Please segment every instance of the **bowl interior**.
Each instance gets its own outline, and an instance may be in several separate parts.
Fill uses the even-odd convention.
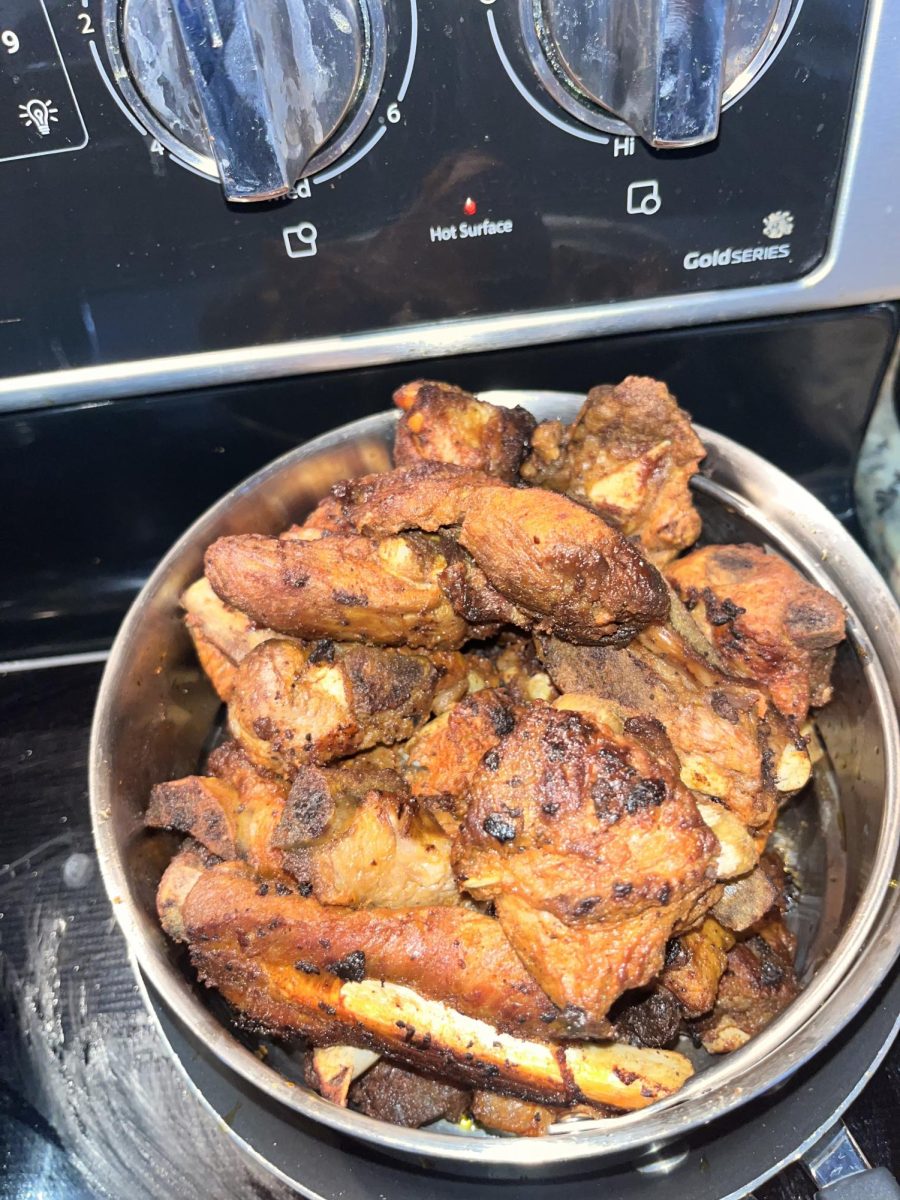
[[[270,465],[217,504],[180,540],[154,574],[122,628],[105,679],[95,723],[94,782],[95,827],[102,858],[114,861],[103,869],[124,928],[151,978],[167,973],[193,992],[195,1003],[224,1022],[226,1014],[213,993],[195,986],[183,950],[164,937],[155,912],[155,887],[179,839],[143,830],[142,818],[152,784],[198,771],[221,707],[199,667],[178,609],[178,596],[202,571],[203,549],[219,535],[243,532],[275,533],[302,517],[337,480],[389,467],[394,418],[381,413],[330,434]],[[811,981],[830,956],[864,894],[886,810],[885,741],[882,716],[873,698],[868,659],[852,635],[839,651],[835,672],[835,700],[816,717],[823,751],[811,786],[785,808],[778,838],[801,896],[791,915],[800,946],[799,959],[803,979]],[[700,479],[696,490],[707,542],[754,542],[783,552],[768,527],[728,500],[717,483]],[[295,1085],[289,1103],[333,1124],[324,1102],[303,1087],[295,1056],[271,1045],[267,1062]],[[576,398],[548,397],[530,405],[539,417],[575,415]],[[221,1056],[237,1035],[220,1027],[213,1050]],[[357,1118],[365,1137],[382,1123]],[[458,1141],[474,1144],[478,1139],[462,1134]],[[435,1132],[435,1143],[448,1140]]]

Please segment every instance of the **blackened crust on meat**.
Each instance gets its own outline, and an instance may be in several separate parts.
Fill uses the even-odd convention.
[[[673,995],[663,988],[647,996],[634,998],[625,996],[610,1016],[615,1025],[615,1038],[639,1046],[665,1048],[674,1046],[681,1028],[682,1017],[680,1005]]]
[[[335,656],[335,646],[333,641],[329,639],[322,639],[314,644],[309,656],[308,660],[310,664],[315,665],[321,663],[333,663]]]
[[[185,779],[156,785],[151,790],[150,801],[144,819],[147,826],[189,833],[218,857],[233,858],[237,853],[232,830],[226,812],[233,807],[237,799],[229,785],[218,780],[202,777],[189,777]]]
[[[516,835],[516,827],[514,822],[501,813],[490,813],[483,822],[483,829],[490,837],[502,843],[514,840]]]
[[[386,660],[377,659],[364,647],[351,647],[342,657],[341,664],[347,674],[352,690],[354,703],[358,712],[367,716],[389,712],[410,704],[411,698],[433,694],[438,678],[438,671],[422,656],[394,655],[386,670]]]
[[[666,797],[666,785],[662,779],[645,779],[626,761],[623,755],[611,749],[604,749],[602,753],[604,772],[596,781],[590,791],[598,820],[612,825],[626,815],[632,815],[643,809],[661,805]]]
[[[725,692],[721,690],[713,690],[710,694],[710,705],[715,713],[732,724],[736,725],[740,719],[740,715],[738,711],[730,700]]]
[[[335,837],[355,809],[371,791],[401,796],[407,792],[401,777],[391,769],[379,767],[363,758],[327,767],[301,767],[294,779],[273,837],[273,845],[292,852],[327,835]]]
[[[349,982],[359,982],[366,977],[366,956],[364,950],[356,950],[350,952],[338,960],[328,965],[328,970],[343,980]]]
[[[334,599],[337,604],[342,605],[358,607],[368,607],[368,598],[365,594],[339,589],[334,589],[332,593]]]
[[[295,843],[309,842],[321,836],[326,830],[334,815],[335,803],[327,784],[323,772],[314,768],[301,768],[292,785],[279,827],[279,844],[289,846]]]
[[[717,627],[732,623],[746,612],[746,609],[735,604],[730,598],[726,597],[719,602],[710,588],[705,588],[701,594],[702,598],[706,604],[707,618],[710,624]]]
[[[412,1072],[382,1059],[351,1086],[348,1099],[351,1107],[371,1117],[404,1127],[416,1128],[444,1119],[455,1122],[463,1116],[471,1100],[471,1091]]]

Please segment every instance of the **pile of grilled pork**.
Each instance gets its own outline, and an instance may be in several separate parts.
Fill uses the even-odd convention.
[[[247,1027],[304,1042],[308,1081],[328,1099],[404,1125],[471,1116],[489,1129],[539,1135],[564,1114],[605,1115],[643,1107],[676,1091],[693,1072],[689,1059],[674,1048],[685,1034],[714,1054],[740,1047],[796,996],[795,943],[784,919],[792,893],[781,861],[767,847],[780,806],[806,784],[811,769],[803,729],[811,708],[827,702],[835,647],[845,634],[842,606],[779,558],[753,545],[692,547],[702,531],[688,484],[705,452],[686,415],[659,381],[634,377],[592,390],[571,426],[488,404],[453,386],[419,381],[399,389],[394,471],[340,482],[304,520],[278,536],[230,535],[208,547],[204,575],[182,598],[200,662],[226,706],[228,734],[198,775],[154,787],[146,823],[189,835],[158,886],[159,917],[170,937],[186,943],[199,978],[221,992]]]

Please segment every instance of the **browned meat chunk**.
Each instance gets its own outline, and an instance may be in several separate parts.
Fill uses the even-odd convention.
[[[719,985],[718,997],[713,1012],[695,1024],[703,1045],[710,1053],[724,1053],[739,1048],[769,1024],[799,993],[799,985],[793,967],[795,945],[780,916],[774,914],[758,928],[757,935],[737,944],[728,952],[726,968]]]
[[[717,842],[703,822],[690,793],[679,783],[670,766],[647,752],[639,737],[618,736],[582,713],[532,704],[483,763],[470,785],[468,810],[454,844],[453,861],[461,885],[478,899],[491,899],[507,936],[535,979],[558,1006],[580,1008],[587,1028],[598,1028],[612,1002],[625,990],[646,985],[662,966],[665,945],[673,930],[714,883]]]
[[[491,585],[527,619],[528,626],[587,643],[624,642],[650,621],[664,619],[669,609],[668,593],[661,577],[634,546],[591,511],[565,497],[537,489],[511,489],[481,473],[436,463],[426,463],[343,485],[347,515],[362,532],[380,536],[410,527],[432,531],[445,526],[457,526],[455,536]]]
[[[234,742],[215,750],[208,763],[214,777],[191,777],[154,786],[145,819],[146,825],[188,832],[217,857],[247,861],[261,877],[293,886],[295,881],[324,904],[398,908],[459,903],[460,897],[450,864],[450,840],[433,818],[410,802],[404,781],[394,772],[361,758],[330,767],[302,767],[290,786],[282,779],[257,770]]]
[[[494,750],[503,735],[514,727],[516,707],[506,690],[484,689],[470,696],[419,730],[400,750],[403,774],[413,795],[419,799],[419,803],[430,810],[445,830],[454,832],[465,813],[469,784],[488,753]]]
[[[194,776],[153,786],[144,820],[147,827],[174,830],[193,836],[213,854],[229,859],[240,857],[236,844],[235,815],[240,806],[240,799],[236,790],[226,783],[210,778]]]
[[[273,639],[256,648],[239,666],[229,711],[230,731],[256,765],[291,777],[303,765],[325,763],[377,745],[406,740],[430,712],[438,674],[427,658],[397,650],[360,646],[349,646],[329,662],[326,654],[320,661],[297,643]]]
[[[516,479],[536,423],[532,415],[521,407],[503,408],[479,400],[468,392],[449,384],[420,380],[400,387],[394,394],[394,402],[405,414],[398,420],[394,449],[394,461],[398,467],[425,460],[450,463],[463,467],[476,469],[510,482]]]
[[[260,971],[285,969],[299,975],[336,975],[341,978],[382,980],[416,989],[422,996],[448,1003],[461,1012],[522,1036],[565,1034],[570,1026],[525,971],[495,919],[462,907],[357,910],[322,905],[312,898],[260,886],[259,881],[236,863],[225,863],[199,874],[182,905],[183,922],[198,965],[205,964],[214,979],[230,977],[234,986],[251,985]],[[168,889],[161,884],[160,898],[168,897]]]
[[[721,977],[726,967],[728,952],[734,944],[734,937],[715,920],[707,917],[699,928],[686,932],[669,944],[666,951],[665,966],[659,977],[660,984],[677,999],[686,1017],[697,1017],[709,1012],[715,1004]]]
[[[349,1090],[349,1105],[369,1116],[403,1127],[416,1128],[444,1119],[456,1123],[465,1114],[471,1099],[471,1092],[437,1080],[423,1076],[382,1060],[355,1081]]]
[[[612,1016],[616,1039],[639,1046],[660,1048],[674,1045],[681,1031],[682,1019],[682,1007],[673,995],[661,987],[645,995],[641,994],[634,997],[626,996],[620,1004],[616,1005]]]
[[[706,451],[692,429],[689,418],[662,382],[632,375],[616,386],[604,385],[592,388],[574,423],[567,427],[557,420],[540,424],[533,436],[533,452],[522,467],[522,476],[530,483],[558,491],[591,505],[605,520],[628,536],[637,535],[649,558],[662,565],[698,539],[701,524],[690,495],[689,483]]]
[[[774,815],[778,793],[793,792],[806,783],[810,770],[808,756],[761,689],[721,674],[670,626],[650,626],[623,649],[570,645],[556,638],[540,642],[540,654],[551,679],[562,692],[586,692],[613,701],[631,712],[654,717],[660,721],[679,756],[681,781],[694,791],[717,798],[751,829],[768,829]]]
[[[213,854],[226,859],[240,858],[248,862],[262,875],[280,877],[285,869],[284,856],[273,840],[287,794],[287,786],[280,779],[260,773],[233,742],[216,750],[209,761],[213,776],[194,776],[156,785],[152,790],[144,822],[149,826],[171,829],[190,834]]]
[[[542,1136],[564,1110],[532,1103],[486,1091],[477,1091],[471,1101],[471,1115],[482,1125],[489,1130],[529,1137]]]
[[[841,604],[833,596],[806,580],[784,560],[750,544],[702,547],[669,566],[667,574],[677,591],[731,673],[766,686],[780,712],[802,723],[811,706],[822,706],[831,698],[830,676],[837,645],[845,636],[845,618]]]
[[[303,1033],[316,1046],[356,1047],[383,1053],[404,1066],[469,1086],[489,1084],[524,1100],[570,1105],[588,1102],[623,1109],[642,1108],[678,1089],[692,1073],[690,1062],[678,1053],[626,1046],[522,1040],[521,1032],[535,1016],[533,983],[516,975],[516,957],[492,937],[501,936],[496,921],[459,909],[423,909],[389,915],[394,927],[385,929],[385,910],[356,911],[324,908],[313,901],[259,889],[242,864],[222,863],[211,868],[188,850],[174,858],[160,884],[157,904],[165,930],[186,942],[201,980],[217,988],[256,1032]],[[516,1036],[462,1013],[463,1001],[493,1019],[511,1020]],[[422,995],[430,985],[461,996],[458,1008]],[[389,981],[392,966],[402,974],[420,980],[421,992]],[[565,1033],[568,1023],[556,1017],[545,1024],[546,1034]],[[466,929],[462,920],[478,923]]]
[[[187,589],[180,600],[186,613],[185,624],[191,636],[200,663],[220,698],[227,702],[233,689],[237,665],[256,646],[276,635],[271,629],[259,627],[245,614],[227,604],[217,596],[206,579],[202,577]]]
[[[333,638],[343,641],[365,641],[385,645],[454,649],[485,630],[474,630],[455,613],[440,585],[440,577],[448,563],[437,542],[412,534],[375,540],[353,534],[338,533],[309,540],[297,537],[283,538],[243,535],[221,538],[206,551],[205,569],[208,580],[220,597],[260,626],[304,638]]]
[[[587,510],[563,497],[531,489],[489,493],[479,488],[467,505],[458,538],[494,587],[530,617],[533,629],[556,631],[560,637],[583,642],[626,641],[649,620],[667,615],[668,597],[657,574],[634,547]]]
[[[450,839],[433,817],[410,802],[403,781],[393,772],[350,761],[345,767],[301,768],[294,780],[273,840],[284,852],[285,869],[308,887],[322,904],[399,908],[457,904],[460,898],[450,864]]]

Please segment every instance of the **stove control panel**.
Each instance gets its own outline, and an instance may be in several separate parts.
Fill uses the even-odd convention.
[[[284,345],[391,332],[435,322],[661,299],[800,279],[822,260],[828,245],[847,137],[866,7],[863,0],[559,0],[0,0],[0,360],[5,378],[219,352],[239,352],[268,372]]]

